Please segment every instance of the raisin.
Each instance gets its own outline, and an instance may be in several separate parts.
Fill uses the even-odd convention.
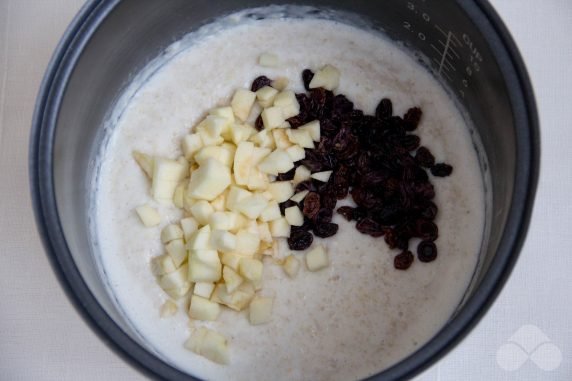
[[[278,174],[278,175],[276,178],[277,181],[286,181],[293,180],[295,173],[296,167],[295,167],[290,170],[286,172]]]
[[[438,210],[437,206],[432,202],[428,201],[426,205],[424,205],[421,211],[420,216],[425,219],[428,220],[432,220],[436,217]]]
[[[414,260],[414,257],[410,250],[404,250],[399,254],[394,257],[394,268],[400,270],[407,270],[412,264]]]
[[[318,223],[313,229],[314,234],[318,237],[322,238],[326,238],[332,236],[336,234],[338,230],[338,225],[334,223]]]
[[[430,167],[431,172],[434,176],[441,177],[445,177],[449,176],[452,172],[454,168],[450,165],[443,163],[437,163]]]
[[[255,121],[255,129],[258,131],[262,131],[264,128],[263,121],[261,115],[259,115]]]
[[[266,86],[270,86],[272,82],[272,80],[271,80],[265,76],[258,76],[253,82],[251,86],[251,91],[255,92],[262,88]]]
[[[313,219],[315,223],[314,225],[315,225],[323,223],[330,223],[333,217],[333,209],[321,208],[316,214]]]
[[[422,111],[419,107],[414,107],[409,109],[406,113],[403,118],[404,122],[404,127],[406,131],[412,131],[416,129],[417,128],[420,121],[422,115]]]
[[[313,235],[307,231],[299,230],[292,230],[290,236],[287,240],[290,249],[299,251],[300,250],[304,250],[310,247],[313,241]]]
[[[417,149],[419,147],[420,143],[420,139],[418,136],[409,134],[411,135],[407,135],[403,138],[402,143],[403,148],[407,151],[413,151]]]
[[[384,230],[382,226],[371,218],[362,218],[356,225],[356,229],[363,234],[367,234],[373,237],[379,237],[384,235]]]
[[[307,217],[313,219],[317,215],[320,210],[320,197],[318,193],[314,192],[309,192],[306,196],[304,200],[303,214]]]
[[[429,150],[428,148],[422,146],[418,148],[415,156],[415,160],[417,164],[423,167],[428,168],[432,167],[435,163],[435,159],[433,155]]]
[[[341,215],[348,221],[350,221],[354,219],[353,214],[354,208],[353,208],[349,206],[343,206],[339,208],[338,207],[337,212]]]
[[[424,240],[419,243],[417,247],[417,253],[418,259],[422,262],[430,262],[435,260],[437,256],[437,249],[435,243],[432,241]]]
[[[375,111],[375,116],[378,118],[382,119],[386,119],[391,117],[393,113],[393,108],[391,100],[387,98],[385,98],[380,101]]]
[[[415,231],[415,235],[420,238],[424,240],[428,240],[433,241],[438,238],[438,227],[434,222],[422,219],[418,219],[416,223]]]
[[[304,87],[306,90],[310,90],[309,85],[314,76],[314,74],[311,70],[307,69],[304,69],[302,73],[302,78],[304,86]]]

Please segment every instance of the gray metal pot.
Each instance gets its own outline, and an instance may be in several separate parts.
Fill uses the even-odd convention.
[[[151,376],[174,380],[193,379],[158,358],[140,342],[114,306],[98,273],[89,243],[88,214],[90,183],[94,173],[93,160],[103,138],[102,121],[132,77],[172,42],[216,17],[241,9],[262,6],[265,2],[256,0],[207,2],[202,0],[92,0],[85,5],[65,34],[48,68],[37,102],[30,144],[30,166],[31,188],[37,223],[48,255],[63,287],[78,310],[102,340],[131,364]],[[485,0],[453,0],[437,2],[389,0],[377,1],[294,0],[287,3],[337,9],[354,13],[431,61],[431,68],[454,93],[470,115],[482,142],[488,163],[483,171],[490,173],[490,200],[488,225],[489,237],[485,245],[480,268],[462,306],[434,338],[412,355],[376,376],[385,381],[412,377],[439,359],[465,336],[487,310],[499,292],[515,263],[529,223],[538,175],[539,161],[539,135],[536,109],[530,83],[520,56],[504,26]]]

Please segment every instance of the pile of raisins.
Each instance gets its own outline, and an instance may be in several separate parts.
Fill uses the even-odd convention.
[[[427,172],[438,177],[450,176],[453,168],[449,164],[435,162],[435,158],[427,147],[421,146],[420,138],[412,132],[417,129],[423,112],[419,107],[410,108],[403,117],[394,115],[391,99],[382,99],[373,115],[366,115],[344,96],[321,88],[310,89],[309,84],[315,73],[307,69],[301,73],[306,92],[295,95],[300,105],[300,114],[287,120],[294,129],[316,119],[320,121],[321,139],[314,149],[305,149],[306,157],[295,164],[295,168],[278,176],[277,181],[293,180],[296,166],[303,165],[313,172],[332,170],[332,175],[327,183],[312,179],[297,184],[295,192],[310,191],[300,204],[289,200],[280,205],[283,214],[286,208],[296,205],[302,210],[305,223],[301,226],[292,226],[288,243],[291,250],[305,250],[312,244],[313,236],[325,238],[335,235],[339,226],[331,221],[338,200],[343,200],[349,193],[357,207],[344,206],[336,211],[348,221],[356,221],[356,230],[374,237],[383,237],[389,248],[402,251],[394,259],[394,268],[404,270],[410,267],[415,257],[409,249],[409,242],[413,237],[422,239],[417,248],[417,258],[423,262],[431,262],[437,258],[437,250],[434,242],[438,236],[438,228],[434,221],[438,208],[432,201],[436,194]],[[271,83],[268,78],[260,76],[252,84],[253,91]]]

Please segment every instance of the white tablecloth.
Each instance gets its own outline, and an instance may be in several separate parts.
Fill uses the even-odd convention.
[[[572,78],[572,3],[568,0],[495,0],[493,3],[511,31],[526,61],[536,93],[540,114],[542,137],[542,165],[536,205],[527,240],[516,268],[502,293],[488,314],[468,337],[444,359],[419,377],[421,381],[444,380],[572,380],[572,237],[570,225],[572,204],[569,200],[572,194],[572,104],[571,100]],[[144,377],[123,362],[94,335],[71,306],[52,273],[35,229],[28,190],[27,153],[31,115],[39,84],[49,58],[64,29],[84,1],[80,0],[0,0],[0,380],[136,380]]]

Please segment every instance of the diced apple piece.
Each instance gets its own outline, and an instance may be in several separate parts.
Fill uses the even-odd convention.
[[[181,180],[186,176],[185,167],[177,161],[163,158],[155,158],[154,169],[151,189],[151,193],[156,200],[163,203],[172,201],[173,196],[175,189]]]
[[[234,148],[230,149],[227,145],[226,147],[220,146],[207,146],[202,148],[195,154],[194,159],[199,165],[202,165],[206,159],[211,158],[218,160],[221,163],[230,168],[233,164],[235,152],[234,153]]]
[[[232,223],[229,215],[225,212],[217,211],[210,215],[209,220],[209,224],[212,230],[226,230],[228,231],[232,229]]]
[[[211,245],[217,250],[223,252],[230,252],[236,249],[237,244],[237,240],[235,235],[227,231],[223,230],[213,230],[211,234]]]
[[[290,157],[285,150],[280,149],[276,149],[262,160],[258,165],[258,167],[262,172],[270,174],[276,176],[280,173],[284,173],[287,172],[294,167],[294,163]]]
[[[273,53],[267,52],[265,52],[260,55],[258,59],[258,63],[260,66],[273,68],[274,67],[278,67],[280,63],[277,55]]]
[[[286,238],[290,236],[290,226],[286,219],[284,218],[280,218],[278,219],[270,222],[269,224],[271,233],[273,237],[278,238],[284,237]]]
[[[213,158],[207,158],[199,168],[191,174],[191,179],[187,191],[188,195],[194,198],[210,201],[214,200],[219,195],[224,192],[227,187],[231,184],[230,169],[226,166]]]
[[[261,240],[265,242],[272,243],[273,239],[271,234],[270,231],[269,226],[267,222],[260,222],[257,224],[258,230],[258,234]]]
[[[249,258],[249,256],[244,255],[236,253],[222,253],[221,260],[222,264],[231,268],[236,271],[238,271],[240,260],[242,258]]]
[[[220,305],[205,298],[194,294],[191,298],[189,310],[189,316],[193,319],[197,320],[210,321],[215,321],[220,314],[221,310]]]
[[[229,210],[236,211],[237,205],[244,200],[252,195],[252,193],[245,189],[232,185],[230,189],[226,199],[226,208]]]
[[[255,297],[251,302],[249,306],[249,320],[252,325],[258,325],[267,323],[272,320],[272,316],[273,298],[269,297]]]
[[[178,309],[178,307],[176,303],[175,303],[171,300],[166,300],[161,307],[160,312],[160,316],[161,318],[165,318],[170,317],[175,315]]]
[[[248,181],[247,186],[249,190],[255,190],[262,191],[267,189],[269,182],[268,175],[262,172],[254,166],[250,172]]]
[[[322,245],[318,245],[306,254],[306,263],[308,270],[313,271],[317,271],[323,269],[329,265],[329,261],[326,250]]]
[[[268,130],[264,129],[254,135],[250,138],[250,141],[256,144],[258,147],[272,149],[276,148],[275,142],[271,130]]]
[[[239,274],[245,278],[251,281],[256,281],[262,278],[263,265],[262,262],[258,260],[249,258],[242,258],[239,263]]]
[[[214,283],[208,282],[198,282],[194,284],[193,294],[209,299],[210,298],[215,287]]]
[[[291,278],[295,277],[299,271],[300,267],[300,261],[293,255],[288,255],[284,260],[283,265],[283,269],[287,275]]]
[[[269,203],[268,203],[267,207],[263,210],[260,216],[260,218],[263,222],[267,222],[275,220],[282,217],[279,206],[277,201],[273,201]]]
[[[197,220],[200,225],[204,225],[208,224],[210,216],[214,213],[214,210],[210,203],[204,200],[199,200],[191,207],[190,211],[193,217]]]
[[[182,209],[184,208],[184,197],[186,190],[186,185],[189,181],[185,181],[181,183],[179,183],[179,184],[175,189],[173,196],[173,203],[177,208]]]
[[[295,194],[295,195],[290,198],[290,200],[296,202],[296,203],[300,203],[307,195],[309,192],[308,190],[304,190]]]
[[[338,69],[330,65],[326,65],[321,69],[317,71],[312,79],[309,84],[310,89],[322,87],[327,90],[334,91],[339,85],[340,73]]]
[[[330,171],[325,171],[313,173],[311,176],[311,178],[315,179],[322,182],[328,182],[329,179],[333,171],[329,170]]]
[[[223,266],[223,277],[226,287],[228,293],[232,293],[243,283],[244,279],[234,270],[228,266]]]
[[[284,77],[277,77],[271,82],[271,86],[276,89],[280,91],[284,90],[287,86],[288,86],[289,82],[288,78]]]
[[[288,154],[293,162],[296,162],[301,160],[304,159],[306,154],[304,148],[296,144],[294,144],[287,148],[286,149],[287,154]]]
[[[288,137],[291,142],[300,146],[304,148],[314,148],[315,146],[309,131],[308,130],[292,129],[287,129],[286,132]]]
[[[321,137],[321,133],[320,124],[319,120],[315,120],[298,127],[298,129],[305,130],[309,132],[311,137],[315,142],[319,142]]]
[[[253,165],[254,151],[254,144],[251,142],[242,141],[238,145],[235,153],[233,169],[234,173],[234,177],[236,184],[241,185],[246,185],[249,179],[250,171]]]
[[[179,267],[187,258],[187,251],[183,239],[178,239],[171,241],[165,245],[166,252],[170,255],[174,262],[175,266]]]
[[[265,197],[260,194],[255,193],[237,203],[235,207],[236,211],[243,213],[244,215],[253,220],[258,218],[262,212],[268,205],[268,201]]]
[[[151,227],[160,224],[161,218],[159,214],[156,209],[147,204],[137,207],[135,210],[141,221],[146,227]]]
[[[205,146],[215,145],[219,145],[223,143],[224,142],[224,138],[222,136],[218,135],[211,135],[207,129],[203,128],[199,128],[204,126],[199,125],[197,128],[197,134],[200,136],[201,140]]]
[[[154,257],[151,261],[151,269],[153,274],[157,276],[173,272],[178,268],[173,261],[173,259],[167,254],[160,255],[162,256]]]
[[[247,141],[250,137],[256,133],[256,130],[252,126],[248,125],[244,125],[235,123],[230,128],[229,134],[230,136],[230,140],[236,145],[243,141]]]
[[[187,278],[188,272],[188,268],[187,263],[183,265],[176,270],[172,272],[165,274],[160,277],[159,284],[164,290],[181,288],[188,284],[189,282]]]
[[[260,239],[258,235],[243,229],[238,231],[236,235],[237,240],[236,251],[237,253],[247,255],[254,255],[258,250],[260,243]]]
[[[286,208],[285,211],[285,217],[290,226],[302,226],[304,222],[304,217],[298,206],[291,206],[293,207]]]
[[[272,195],[275,201],[279,203],[283,202],[287,200],[294,195],[294,188],[290,181],[277,181],[269,184],[268,190]]]
[[[154,170],[154,158],[151,156],[138,151],[133,151],[132,155],[137,163],[141,168],[147,176],[148,178],[152,179]]]
[[[263,123],[265,129],[270,130],[275,128],[279,128],[285,121],[284,115],[281,107],[273,107],[266,108],[262,111],[261,116]]]
[[[218,254],[216,250],[206,250],[191,250],[190,252],[188,268],[188,278],[190,282],[217,282],[221,279],[222,266]]]
[[[300,106],[297,100],[294,92],[290,90],[284,90],[277,95],[274,100],[273,105],[282,109],[282,113],[284,120],[295,116],[300,113]]]
[[[218,211],[221,212],[225,210],[226,198],[226,191],[225,191],[212,201],[210,203],[214,211]]]
[[[211,229],[209,225],[205,225],[190,235],[187,241],[187,249],[190,250],[213,249],[210,243],[211,233]]]
[[[198,223],[195,219],[191,217],[187,217],[180,220],[180,222],[183,232],[185,241],[189,241],[188,240],[193,233],[198,230]]]
[[[229,363],[229,352],[226,338],[218,333],[214,331],[201,327],[189,338],[185,344],[185,347],[195,353],[217,363],[224,365]]]
[[[197,131],[204,130],[210,138],[219,140],[218,139],[221,135],[235,120],[231,118],[226,116],[208,115],[202,123],[197,127]],[[205,135],[200,135],[206,145],[211,145],[206,142],[203,137]]]
[[[185,297],[189,291],[192,285],[189,281],[182,286],[178,288],[166,289],[162,290],[173,299],[177,299]]]
[[[212,115],[225,118],[225,119],[229,120],[229,124],[235,122],[234,114],[233,110],[231,106],[222,106],[224,107],[219,107],[211,109],[209,112],[210,115]]]
[[[272,87],[268,86],[264,86],[257,91],[256,94],[257,99],[260,105],[265,108],[272,106],[272,104],[276,95],[278,94],[278,90]]]
[[[223,304],[229,307],[234,310],[239,311],[243,310],[251,301],[255,295],[255,291],[254,287],[251,282],[243,282],[232,294],[228,293],[225,284],[218,284],[215,288],[211,300],[217,303]]]
[[[197,151],[203,147],[203,143],[200,134],[188,134],[183,138],[182,145],[182,150],[184,155],[187,160],[191,160],[194,155]]]
[[[292,144],[289,139],[286,133],[285,129],[279,128],[271,130],[275,145],[277,148],[287,150]]]
[[[231,106],[234,113],[237,118],[244,122],[248,117],[250,113],[252,107],[256,99],[256,94],[250,90],[244,89],[238,89],[235,93],[231,101]]]
[[[166,244],[174,240],[183,238],[184,234],[182,230],[179,226],[174,224],[170,224],[163,228],[162,232],[161,233],[161,240],[163,244]]]
[[[293,183],[296,184],[307,180],[311,178],[311,171],[306,167],[302,165],[301,165],[296,168],[293,180]]]

